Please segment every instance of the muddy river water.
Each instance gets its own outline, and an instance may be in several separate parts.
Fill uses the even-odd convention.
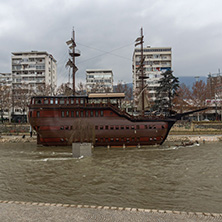
[[[36,202],[61,203],[114,206],[156,209],[188,211],[209,212],[222,213],[222,143],[209,143],[184,147],[176,146],[172,144],[167,144],[159,147],[120,149],[94,148],[92,157],[78,159],[72,158],[72,152],[71,148],[63,147],[39,147],[34,143],[7,143],[5,144],[0,144],[0,200],[6,200],[29,201]]]

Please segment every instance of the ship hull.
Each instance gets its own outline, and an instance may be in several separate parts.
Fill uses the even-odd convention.
[[[91,142],[95,146],[138,146],[161,145],[165,140],[171,128],[176,121],[175,119],[165,120],[149,120],[131,121],[126,118],[118,116],[108,117],[80,118],[70,117],[66,118],[56,117],[29,117],[29,121],[34,130],[37,132],[37,143],[46,146],[65,146],[70,145],[74,142]]]

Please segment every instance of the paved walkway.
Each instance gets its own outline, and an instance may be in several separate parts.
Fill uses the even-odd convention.
[[[190,213],[175,211],[163,211],[132,208],[124,208],[95,206],[79,205],[59,204],[37,203],[26,202],[10,201],[0,201],[0,221],[3,222],[59,222],[183,222],[199,222],[222,221],[222,214],[194,213]]]

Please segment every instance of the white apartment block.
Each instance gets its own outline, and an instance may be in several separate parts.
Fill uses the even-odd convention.
[[[113,73],[111,69],[87,69],[86,72],[86,88],[87,92],[113,92]]]
[[[144,66],[144,76],[150,77],[144,80],[144,86],[147,86],[148,98],[151,103],[155,100],[156,96],[156,90],[159,86],[158,81],[159,81],[161,77],[161,73],[172,69],[172,52],[171,47],[152,47],[148,46],[148,47],[143,48]],[[133,88],[134,96],[139,94],[141,90],[141,79],[138,79],[141,75],[140,71],[136,71],[140,65],[141,57],[141,49],[137,47],[134,51],[133,56]]]
[[[52,55],[46,52],[32,51],[30,52],[13,52],[12,54],[11,61],[12,79],[13,87],[15,88],[20,85],[25,84],[32,88],[36,90],[38,89],[38,86],[46,87],[46,86],[50,87],[51,90],[54,91],[57,85],[57,66],[56,61]]]

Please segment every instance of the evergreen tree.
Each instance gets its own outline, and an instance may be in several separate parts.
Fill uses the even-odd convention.
[[[179,82],[178,78],[173,75],[173,71],[169,70],[168,70],[160,75],[162,75],[162,77],[159,81],[159,86],[157,89],[156,101],[155,102],[154,109],[160,112],[161,113],[163,113],[171,115],[172,111],[172,101],[174,97],[176,94],[176,92],[179,87]]]

